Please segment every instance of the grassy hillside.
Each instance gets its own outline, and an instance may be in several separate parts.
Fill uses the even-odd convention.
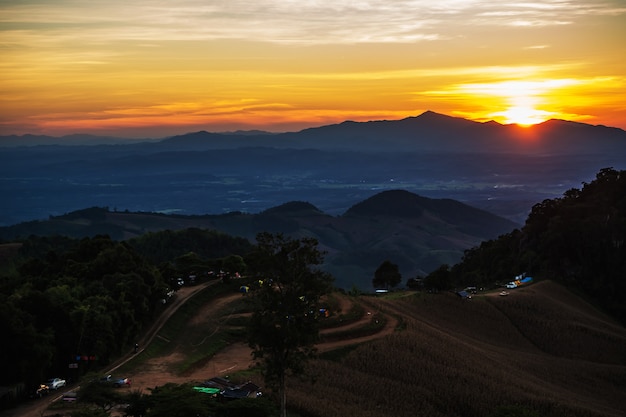
[[[562,287],[552,282],[543,282],[514,292],[508,296],[479,295],[470,300],[462,300],[454,294],[418,294],[397,298],[378,298],[375,303],[384,313],[401,317],[404,325],[392,335],[357,347],[337,361],[317,360],[311,368],[317,380],[314,384],[297,380],[291,381],[290,403],[304,415],[329,417],[351,415],[366,416],[488,416],[515,410],[529,416],[623,416],[626,403],[626,330],[598,312]]]
[[[457,417],[558,417],[565,416],[600,417],[623,416],[626,403],[626,329],[557,283],[544,281],[511,291],[508,296],[500,296],[498,292],[480,293],[467,301],[449,292],[439,294],[400,292],[381,296],[349,296],[336,292],[328,300],[333,315],[324,322],[320,357],[309,365],[309,374],[314,380],[291,379],[288,384],[288,405],[292,414],[302,417],[384,416]],[[135,381],[147,378],[154,387],[154,380],[180,383],[222,375],[210,363],[218,348],[223,369],[233,369],[225,359],[231,355],[231,364],[246,362],[246,354],[235,347],[244,335],[245,305],[237,294],[219,295],[205,291],[205,297],[195,297],[189,307],[171,320],[177,331],[165,333],[146,350],[151,354],[128,364],[125,372]],[[253,380],[262,384],[260,370],[230,373],[232,380]],[[151,366],[169,369],[170,375],[146,375]],[[198,346],[205,346],[204,354]]]

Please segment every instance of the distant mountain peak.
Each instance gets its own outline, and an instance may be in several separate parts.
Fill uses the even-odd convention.
[[[229,131],[219,132],[219,134],[225,135],[246,136],[270,135],[271,135],[275,134],[274,133],[262,130],[238,130],[234,131]]]
[[[312,204],[307,202],[301,201],[291,201],[293,202],[288,202],[275,207],[270,208],[264,211],[263,210],[263,214],[290,214],[306,212],[307,213],[324,213]]]
[[[460,121],[471,122],[470,120],[459,117],[452,116],[440,113],[435,112],[431,110],[427,110],[414,118],[425,121],[449,122],[455,120]]]
[[[424,210],[423,202],[429,199],[404,190],[388,190],[377,194],[351,207],[344,215],[351,216],[388,216],[409,218],[414,217],[420,217]]]
[[[428,118],[439,117],[437,118],[444,117],[448,118],[452,116],[449,116],[444,114],[438,113],[434,111],[430,110],[426,110],[426,111],[422,113],[418,116],[416,117],[423,118]]]

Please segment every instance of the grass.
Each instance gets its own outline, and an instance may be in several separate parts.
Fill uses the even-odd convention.
[[[349,311],[345,313],[335,310],[331,307],[331,311],[337,311],[337,314],[332,314],[331,316],[320,321],[320,329],[328,329],[336,327],[345,326],[352,323],[359,321],[363,316],[365,314],[365,310],[361,304],[357,302],[353,302]]]
[[[316,383],[312,384],[295,379],[289,381],[288,401],[291,407],[310,417],[357,415],[365,417],[393,416],[454,417],[502,416],[508,410],[515,410],[517,416],[556,417],[565,416],[595,417],[622,416],[626,405],[626,331],[555,284],[547,283],[503,297],[479,297],[465,302],[453,294],[420,295],[380,300],[382,311],[403,317],[404,329],[385,338],[323,355],[310,366],[315,371]]]
[[[397,318],[402,331],[361,345],[354,344],[323,353],[308,366],[315,381],[290,377],[288,383],[288,404],[292,412],[305,417],[328,417],[354,415],[365,417],[402,416],[439,417],[500,417],[513,410],[516,416],[552,417],[622,417],[626,402],[626,330],[557,284],[542,282],[511,293],[507,298],[488,294],[464,301],[452,293],[428,294],[407,292],[377,297],[349,298],[353,302],[349,310],[328,318],[326,324],[328,329],[360,320],[367,311],[372,311],[372,319],[366,324],[325,336],[347,340],[378,331],[391,316]],[[229,323],[211,335],[211,343],[197,345],[199,339],[215,328],[215,322],[187,325],[203,303],[219,295],[214,293],[201,295],[171,320],[159,335],[171,337],[169,342],[155,340],[145,353],[157,356],[177,348],[188,357],[176,367],[179,373],[201,363],[231,341],[243,338],[242,327],[245,322],[245,307],[239,300],[213,320]],[[232,380],[261,380],[260,369],[255,368],[229,375]],[[339,297],[328,303],[339,307]]]
[[[372,335],[377,333],[383,329],[386,325],[388,320],[386,316],[381,314],[374,314],[365,325],[352,328],[336,332],[324,334],[320,337],[322,342],[327,342],[352,339]]]
[[[230,283],[231,284],[209,286],[183,304],[176,312],[164,325],[149,345],[139,354],[120,368],[120,372],[130,372],[141,366],[146,361],[153,358],[167,355],[176,349],[184,352],[185,360],[177,366],[176,373],[183,373],[193,366],[201,363],[233,342],[242,338],[243,330],[239,329],[224,328],[215,332],[208,326],[196,328],[190,331],[188,324],[204,305],[227,294],[235,292],[240,284]],[[210,338],[203,339],[210,333]]]

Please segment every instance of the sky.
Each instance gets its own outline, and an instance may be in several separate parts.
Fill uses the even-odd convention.
[[[156,138],[200,130],[216,132],[257,129],[275,132],[290,131],[345,121],[392,120],[418,115],[427,110],[478,121],[530,124],[553,118],[626,128],[626,0],[548,0],[544,1],[430,0],[175,0],[18,0],[0,0],[0,135],[43,134],[58,136],[75,133]]]

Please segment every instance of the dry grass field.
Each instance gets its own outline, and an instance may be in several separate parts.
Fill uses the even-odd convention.
[[[318,360],[311,366],[316,378],[315,383],[297,380],[290,381],[290,404],[304,416],[337,416],[356,415],[366,417],[393,416],[490,416],[510,409],[527,410],[544,417],[579,416],[624,416],[626,408],[626,330],[554,282],[541,282],[512,292],[506,297],[495,294],[478,295],[470,300],[463,300],[454,294],[413,294],[398,298],[379,298],[374,301],[382,313],[400,317],[402,325],[391,335],[357,347],[336,360]]]

